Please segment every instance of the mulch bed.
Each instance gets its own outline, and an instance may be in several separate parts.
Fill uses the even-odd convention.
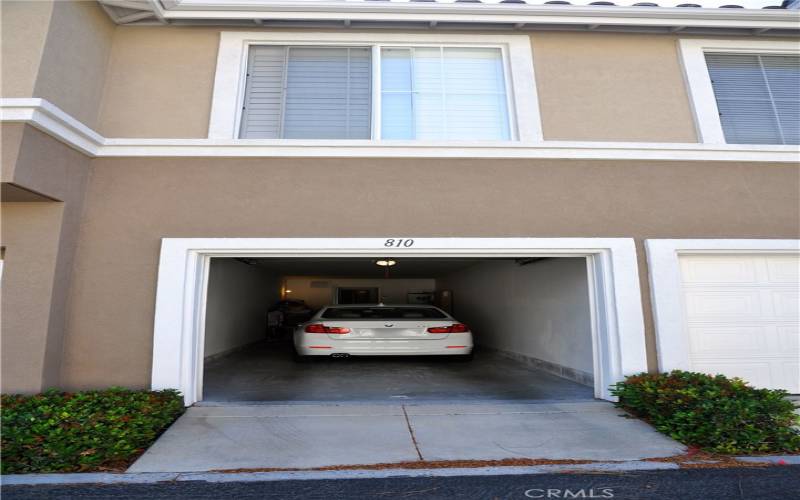
[[[490,467],[534,466],[543,465],[576,465],[607,462],[588,460],[561,460],[513,458],[498,460],[480,460],[416,461],[392,463],[329,466],[313,468],[263,468],[241,469],[222,469],[212,471],[223,473],[258,472],[332,471],[349,470],[376,470],[409,469],[475,468]],[[643,461],[666,463],[674,463],[683,469],[706,468],[761,467],[774,466],[768,462],[744,462],[738,461],[731,456],[717,455],[690,448],[685,454],[668,457],[644,459]]]

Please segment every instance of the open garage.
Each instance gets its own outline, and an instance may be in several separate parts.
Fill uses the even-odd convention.
[[[203,400],[208,402],[243,401],[335,401],[508,400],[546,400],[589,399],[593,397],[593,361],[591,316],[586,257],[531,257],[492,259],[468,258],[232,258],[211,258],[208,283],[204,347]],[[461,356],[368,356],[332,357],[325,352],[301,363],[293,355],[292,330],[311,317],[314,312],[330,304],[377,304],[434,305],[470,327],[476,346],[472,360]],[[396,340],[368,341],[380,345],[409,343]]]
[[[152,388],[180,388],[186,403],[228,404],[232,402],[431,401],[453,400],[506,401],[614,399],[608,388],[625,374],[647,370],[637,261],[634,241],[622,238],[428,238],[406,239],[358,238],[177,238],[162,240],[154,328]],[[409,306],[433,304],[446,311],[453,326],[466,323],[475,346],[473,360],[457,360],[455,356],[365,357],[298,363],[292,357],[290,333],[294,324],[326,304],[376,302]],[[381,260],[395,260],[392,266],[379,266]]]

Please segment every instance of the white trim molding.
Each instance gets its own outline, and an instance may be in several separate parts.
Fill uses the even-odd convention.
[[[511,121],[512,139],[528,142],[542,141],[542,132],[534,72],[532,50],[529,35],[450,34],[374,33],[333,32],[329,33],[299,32],[292,33],[227,31],[221,32],[208,132],[208,137],[212,139],[237,139],[245,85],[245,75],[249,48],[254,45],[319,45],[342,46],[356,45],[373,48],[373,76],[379,71],[380,63],[378,59],[381,48],[387,46],[458,46],[491,47],[501,49],[506,69],[506,89],[509,96],[509,114]],[[371,101],[373,129],[379,128],[379,118],[374,111],[380,109],[380,78],[373,78],[373,92]]]
[[[100,146],[104,143],[105,139],[99,134],[45,99],[35,98],[0,98],[0,122],[16,122],[29,124],[80,151],[90,156],[95,156]]]
[[[684,75],[695,119],[699,142],[710,144],[722,144],[726,143],[713,88],[705,57],[705,53],[747,53],[770,54],[791,54],[800,55],[800,45],[797,41],[755,40],[740,39],[736,40],[706,39],[681,39],[678,44],[683,66]],[[798,149],[796,145],[791,147]]]
[[[567,159],[638,161],[707,161],[799,163],[800,152],[796,146],[766,145],[737,145],[715,144],[566,141],[438,142],[419,141],[293,140],[185,139],[105,138],[44,99],[26,98],[0,98],[0,123],[24,123],[32,126],[90,157],[160,157],[277,158],[298,157],[338,158],[378,158]]]
[[[153,389],[175,388],[181,390],[187,406],[202,399],[203,357],[206,291],[211,258],[218,257],[404,257],[484,257],[489,258],[538,256],[586,258],[590,292],[594,357],[595,396],[613,401],[609,386],[629,375],[647,370],[643,317],[635,243],[630,238],[414,238],[413,248],[393,248],[387,256],[386,238],[164,238],[162,242],[157,284],[151,385]]]
[[[653,312],[656,336],[659,370],[664,372],[678,369],[691,370],[689,338],[684,328],[684,313],[681,289],[681,273],[679,259],[681,255],[712,254],[800,254],[800,240],[788,239],[650,239],[645,242],[647,255]]]

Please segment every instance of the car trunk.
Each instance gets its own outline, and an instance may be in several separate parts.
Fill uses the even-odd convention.
[[[427,339],[434,340],[447,338],[450,333],[428,333],[428,327],[447,327],[454,322],[445,320],[429,321],[418,321],[383,319],[381,320],[356,320],[334,321],[328,320],[324,321],[325,326],[350,328],[351,332],[347,334],[328,334],[329,338],[336,340],[389,340],[393,339],[402,340],[423,340]]]

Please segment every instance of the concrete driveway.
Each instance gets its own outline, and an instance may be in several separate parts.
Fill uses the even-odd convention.
[[[683,446],[657,432],[643,422],[621,416],[622,412],[605,401],[553,403],[394,404],[317,404],[192,407],[130,468],[128,472],[180,472],[262,468],[305,468],[427,460],[489,460],[511,458],[551,459],[580,459],[602,461],[619,461],[676,455],[685,451]]]

